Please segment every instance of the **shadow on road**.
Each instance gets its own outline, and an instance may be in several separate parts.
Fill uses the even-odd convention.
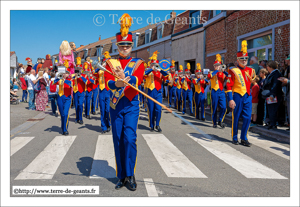
[[[101,129],[99,125],[97,125],[85,124],[85,125],[78,128],[79,129],[86,128],[90,130],[92,130],[96,132],[101,132]]]
[[[43,131],[53,132],[57,132],[61,133],[62,131],[61,127],[55,126],[50,127],[52,128],[48,128]]]

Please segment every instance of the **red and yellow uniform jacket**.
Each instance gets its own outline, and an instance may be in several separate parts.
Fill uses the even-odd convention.
[[[181,79],[177,74],[174,76],[179,78],[175,78],[175,81],[177,89],[181,89]]]
[[[204,95],[205,87],[207,84],[208,86],[208,82],[205,80],[203,80],[195,78],[194,80],[193,78],[193,83],[195,87],[195,92],[199,93],[203,93]]]
[[[219,88],[222,92],[223,88],[224,82],[226,78],[227,74],[228,73],[224,72],[215,71],[213,72],[208,74],[207,78],[210,79],[211,83],[211,89],[214,89],[216,92]]]
[[[75,93],[79,92],[82,93],[86,90],[86,84],[88,81],[82,74],[82,77],[78,78],[75,79],[75,78],[72,79],[73,91]]]
[[[53,80],[53,85],[59,85],[59,89],[58,94],[60,96],[66,95],[64,96],[69,97],[71,95],[72,89],[72,80],[69,78],[67,78],[67,80],[66,78],[64,82],[62,79],[57,79]]]
[[[109,89],[107,85],[106,83],[105,85],[105,78],[104,73],[106,73],[102,70],[97,70],[97,68],[94,74],[93,74],[97,79],[97,86],[99,86],[99,88],[102,92],[103,89],[106,89],[108,91]]]
[[[186,91],[186,90],[190,89],[188,90],[191,90],[191,85],[192,81],[186,76],[184,76],[184,77],[180,79],[182,89]]]
[[[131,81],[128,82],[131,84],[135,84],[133,85],[138,86],[142,83],[145,70],[144,65],[144,61],[141,60],[136,66],[133,72],[131,76],[130,74]],[[127,85],[124,91],[124,96],[126,96],[130,101],[139,93],[135,90],[128,86]],[[104,77],[107,85],[110,89],[114,90],[116,88],[111,88],[108,86],[112,86],[115,87],[115,77],[112,75],[108,73],[105,73]],[[122,67],[122,69],[125,69],[126,66],[132,58],[133,57],[121,58],[121,57],[118,59]],[[113,72],[109,65],[108,63],[105,68],[111,72]],[[129,75],[125,74],[126,77]]]
[[[145,73],[147,83],[147,88],[151,90],[151,92],[154,88],[158,91],[160,91],[161,90],[163,81],[165,81],[167,78],[168,74],[164,71],[153,71],[152,69],[148,69]]]
[[[227,92],[229,100],[229,101],[234,99],[233,98],[232,93],[237,93],[243,96],[247,93],[249,95],[251,95],[250,89],[251,83],[251,81],[254,75],[253,72],[252,68],[247,67],[243,69],[238,66],[237,68],[233,68],[229,70],[227,82],[226,86],[227,88]]]
[[[174,76],[177,74],[173,73],[170,73],[168,76],[168,80],[167,81],[169,86],[171,86],[171,80],[174,78],[173,85],[172,86],[176,87],[175,79]]]

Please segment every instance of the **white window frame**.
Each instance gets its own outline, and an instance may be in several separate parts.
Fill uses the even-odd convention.
[[[150,42],[152,33],[152,29],[149,29],[145,31],[145,44],[151,43]],[[149,34],[149,38],[147,42],[146,36],[147,38],[147,34]]]
[[[134,42],[133,48],[136,48],[137,46],[140,33],[134,33],[132,36],[133,44]]]
[[[161,39],[163,37],[164,24],[162,23],[158,23],[157,26],[157,39]],[[159,33],[158,32],[161,28],[161,35],[163,36],[160,37],[159,38]]]

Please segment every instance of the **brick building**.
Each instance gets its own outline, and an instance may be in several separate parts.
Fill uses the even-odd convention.
[[[224,63],[236,62],[236,52],[240,50],[242,41],[247,39],[249,59],[253,56],[257,56],[259,60],[274,60],[280,62],[286,54],[289,54],[290,48],[290,10],[244,10],[236,11],[228,10],[226,11],[221,11],[216,15],[212,12],[210,12],[208,23],[204,24],[206,35],[206,68],[213,69],[213,64],[216,54],[220,52]]]

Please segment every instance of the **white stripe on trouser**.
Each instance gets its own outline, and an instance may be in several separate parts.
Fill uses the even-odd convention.
[[[75,140],[76,136],[56,136],[38,156],[15,178],[15,180],[36,179],[52,179],[56,171],[67,152],[74,141]]]

